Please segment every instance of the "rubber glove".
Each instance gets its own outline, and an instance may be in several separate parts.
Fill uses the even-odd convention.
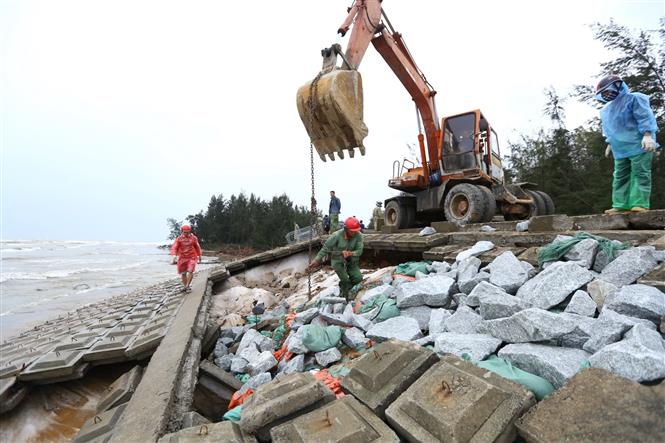
[[[611,145],[608,144],[605,151],[605,156],[606,158],[610,158],[612,154],[612,150]]]
[[[642,149],[648,152],[655,152],[657,147],[656,148],[656,143],[654,139],[652,137],[650,133],[645,133],[644,135],[641,143]]]

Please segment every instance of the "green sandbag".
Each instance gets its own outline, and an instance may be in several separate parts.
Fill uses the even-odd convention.
[[[599,242],[599,250],[605,253],[609,260],[609,262],[613,261],[616,257],[618,250],[622,250],[629,247],[625,244],[618,244],[607,238],[586,233],[587,232],[579,232],[572,239],[556,241],[541,248],[538,253],[538,264],[542,267],[543,263],[558,260],[566,254],[571,248],[584,239],[593,239]]]
[[[360,313],[368,312],[377,307],[380,308],[377,315],[370,320],[381,322],[393,317],[399,316],[400,312],[396,305],[396,301],[385,295],[381,295],[374,298],[360,308]]]
[[[507,360],[491,355],[486,360],[473,363],[477,366],[495,373],[505,378],[516,382],[524,386],[529,390],[533,392],[537,400],[541,400],[555,390],[554,386],[548,381],[541,377],[522,370],[514,366]]]
[[[418,262],[412,261],[414,262],[409,262],[403,263],[397,266],[393,274],[398,274],[410,276],[415,276],[416,272],[420,272],[424,274],[430,274],[427,268],[432,262],[422,261]]]
[[[312,352],[320,352],[337,346],[342,336],[342,329],[337,326],[330,326],[324,327],[317,325],[305,325],[300,328],[302,331],[301,336],[303,344]]]
[[[228,411],[223,415],[223,419],[229,421],[236,422],[240,421],[241,417],[242,409],[242,405],[240,405]]]

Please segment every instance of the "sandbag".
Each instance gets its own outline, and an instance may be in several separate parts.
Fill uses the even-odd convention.
[[[308,349],[313,352],[320,352],[337,346],[342,336],[342,329],[337,326],[330,326],[324,327],[317,325],[312,325],[308,324],[301,327],[301,336],[303,344]]]
[[[391,318],[399,316],[400,312],[397,306],[395,300],[385,295],[381,295],[374,298],[360,308],[360,313],[363,313],[371,311],[377,307],[379,307],[378,313],[371,319],[372,321],[381,322]]]
[[[223,419],[226,420],[236,422],[240,421],[241,417],[242,409],[242,405],[240,405],[228,411],[223,415]]]
[[[534,394],[537,400],[541,400],[555,390],[554,386],[547,380],[539,376],[535,375],[513,366],[510,362],[491,354],[486,360],[473,363],[477,366],[497,374],[504,378],[514,381],[524,386]]]
[[[411,276],[415,276],[417,271],[425,274],[429,274],[428,267],[431,263],[426,261],[414,261],[403,263],[397,266],[394,272],[396,274]]]

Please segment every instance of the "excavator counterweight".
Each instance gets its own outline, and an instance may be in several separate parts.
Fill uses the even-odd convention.
[[[363,96],[362,79],[360,73],[355,70],[334,69],[330,72],[320,74],[313,80],[302,86],[297,93],[297,106],[300,117],[314,146],[322,160],[326,162],[326,156],[335,161],[335,152],[342,160],[346,149],[352,158],[356,148],[360,149],[361,155],[365,154],[363,139],[368,135],[368,130],[363,120]]]

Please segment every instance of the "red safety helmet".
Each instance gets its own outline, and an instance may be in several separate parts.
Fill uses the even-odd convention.
[[[191,232],[191,226],[187,225],[183,225],[181,228],[181,231],[184,232]]]
[[[353,232],[358,232],[362,229],[361,228],[359,221],[354,217],[350,217],[345,220],[344,225],[345,229],[346,229]]]

